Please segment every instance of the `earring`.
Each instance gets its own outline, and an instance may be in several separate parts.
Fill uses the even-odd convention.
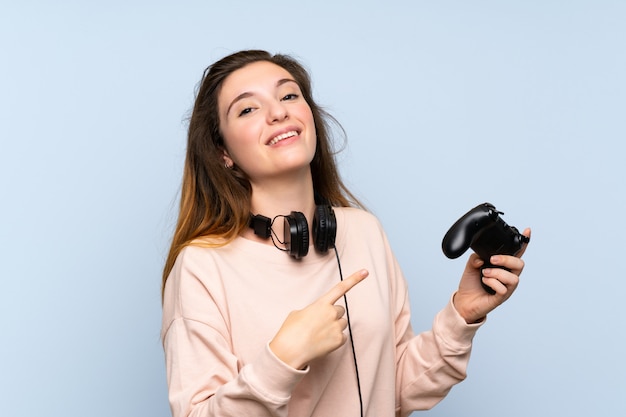
[[[228,169],[232,169],[233,167],[234,166],[228,163],[230,162],[225,162],[224,165],[225,168]]]

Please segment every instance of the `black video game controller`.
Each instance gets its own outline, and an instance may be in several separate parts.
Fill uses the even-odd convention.
[[[489,260],[492,255],[500,254],[505,255],[516,255],[530,239],[520,233],[517,228],[507,225],[499,215],[504,214],[496,210],[495,206],[489,203],[484,203],[475,207],[455,222],[445,235],[442,242],[442,249],[445,255],[451,259],[458,258],[470,248],[485,262],[481,269],[498,266],[490,265]],[[482,283],[484,289],[491,294],[496,294],[493,289]]]

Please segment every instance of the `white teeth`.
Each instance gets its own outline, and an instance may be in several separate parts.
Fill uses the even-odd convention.
[[[298,134],[296,131],[292,131],[281,134],[275,137],[271,140],[269,141],[268,145],[274,145],[282,140],[295,136]]]

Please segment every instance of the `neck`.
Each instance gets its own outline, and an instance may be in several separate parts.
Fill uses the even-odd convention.
[[[252,183],[251,209],[251,214],[260,214],[272,219],[276,216],[283,215],[288,215],[293,211],[298,211],[303,213],[307,219],[307,221],[311,226],[315,211],[315,204],[312,178],[309,169],[303,176],[297,179],[292,178],[285,180],[264,181],[262,184],[258,183]],[[283,223],[278,219],[273,230],[282,241],[283,239]],[[243,236],[245,237],[256,240],[261,238],[256,237],[251,229],[247,229]]]

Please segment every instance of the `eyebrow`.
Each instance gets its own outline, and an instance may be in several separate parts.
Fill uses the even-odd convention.
[[[250,97],[254,95],[252,92],[243,92],[233,99],[229,105],[226,112],[226,115],[228,115],[232,107],[239,101],[246,98]],[[299,85],[294,79],[288,78],[285,78],[278,80],[275,87],[279,87],[287,83],[292,82],[299,86]]]

